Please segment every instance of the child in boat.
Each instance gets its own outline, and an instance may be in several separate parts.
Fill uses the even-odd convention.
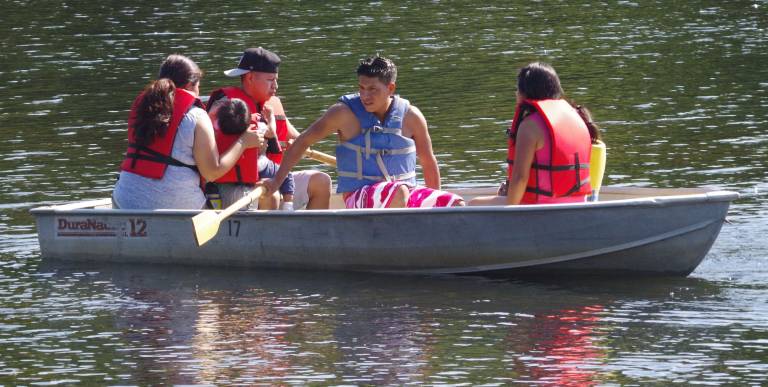
[[[247,105],[243,100],[236,98],[221,98],[211,108],[210,113],[214,129],[217,135],[217,144],[224,135],[236,136],[247,130],[252,120],[251,114]],[[292,204],[294,189],[294,181],[290,175],[281,186],[278,195],[273,197],[261,197],[258,203],[258,208],[265,209],[277,209],[280,202],[280,195],[283,200],[282,209],[292,209]],[[247,183],[217,182],[222,207],[227,207],[253,190],[256,185]],[[253,120],[259,122],[258,130],[267,138],[274,138],[276,134],[276,125],[275,118],[270,108],[265,106],[263,110],[263,115],[256,114]],[[268,159],[265,155],[267,145],[266,141],[260,150],[256,165],[251,167],[257,168],[259,179],[267,177],[273,177],[279,165]],[[248,209],[255,209],[256,205],[252,204]]]

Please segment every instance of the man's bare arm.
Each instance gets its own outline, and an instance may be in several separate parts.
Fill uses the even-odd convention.
[[[288,139],[291,140],[295,140],[300,134],[300,133],[292,124],[286,117],[286,122],[288,130]]]
[[[334,133],[339,129],[343,122],[343,117],[346,112],[349,112],[349,108],[342,104],[335,104],[328,109],[324,114],[299,135],[283,155],[282,162],[274,178],[269,182],[265,182],[265,187],[268,195],[275,191],[287,176],[290,171],[301,159],[305,151],[313,144]]]
[[[404,120],[404,127],[409,128],[416,147],[417,156],[421,165],[426,187],[436,189],[441,189],[439,166],[433,152],[431,141],[426,120],[420,110],[414,106],[410,106],[407,114]]]

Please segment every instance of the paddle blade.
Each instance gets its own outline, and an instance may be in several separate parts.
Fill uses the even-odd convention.
[[[198,246],[202,246],[216,235],[218,231],[220,223],[220,218],[216,212],[212,210],[205,210],[192,218],[195,237]]]

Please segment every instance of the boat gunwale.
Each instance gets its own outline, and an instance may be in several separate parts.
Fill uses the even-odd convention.
[[[487,206],[475,206],[432,208],[395,208],[373,209],[333,209],[290,211],[258,210],[236,212],[235,216],[258,217],[324,216],[335,216],[352,217],[376,215],[393,216],[407,214],[485,213],[492,212],[530,212],[605,208],[635,206],[655,207],[686,203],[713,202],[731,202],[739,198],[738,192],[722,190],[711,190],[698,193],[675,195],[661,195],[593,202],[528,205]],[[127,216],[136,215],[178,217],[191,217],[205,210],[173,209],[138,210],[103,208],[90,208],[94,206],[109,204],[110,198],[104,199],[93,199],[59,205],[38,207],[30,210],[33,215],[59,214],[78,215],[104,215]]]

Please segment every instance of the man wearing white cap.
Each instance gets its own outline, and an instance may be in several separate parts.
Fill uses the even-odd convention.
[[[224,98],[238,98],[246,102],[252,115],[252,123],[258,126],[266,123],[270,115],[275,117],[275,132],[264,134],[267,141],[266,157],[259,157],[258,164],[260,178],[273,177],[282,158],[283,150],[300,134],[286,117],[281,101],[276,95],[278,87],[278,71],[281,60],[277,54],[261,47],[245,49],[236,68],[225,71],[224,74],[229,77],[240,77],[241,85],[221,88],[212,92],[207,107],[209,112],[216,102]],[[309,170],[293,172],[293,182],[288,182],[282,190],[284,206],[293,200],[293,208],[324,209],[329,207],[331,184],[330,176],[320,171]]]

